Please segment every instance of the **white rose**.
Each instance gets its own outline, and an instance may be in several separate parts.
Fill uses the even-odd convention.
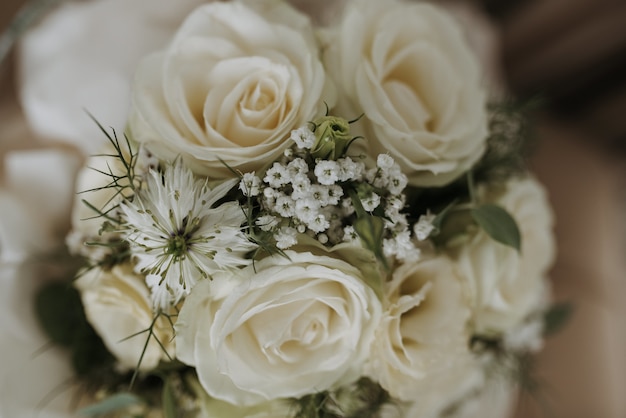
[[[470,312],[464,297],[460,279],[454,273],[452,261],[442,256],[413,263],[403,264],[394,271],[386,289],[388,302],[374,340],[367,369],[367,373],[380,383],[393,397],[405,401],[415,401],[420,412],[419,417],[436,417],[441,411],[476,387],[482,385],[483,375],[480,365],[469,350],[469,334],[466,327]]]
[[[149,329],[154,319],[149,290],[143,277],[134,274],[131,265],[117,265],[108,272],[97,267],[85,273],[75,282],[75,287],[79,290],[87,318],[103,341],[108,350],[115,356],[121,367],[131,369],[137,366],[148,336],[147,332],[140,333]],[[172,324],[162,315],[155,323],[153,330],[154,334],[150,339],[141,362],[140,370],[149,370],[155,368],[161,360],[175,357],[171,342],[173,334]],[[167,355],[159,343],[165,347]]]
[[[3,185],[0,189],[0,262],[12,262],[24,260],[30,255],[45,253],[58,248],[69,226],[69,211],[73,191],[72,186],[79,163],[77,156],[62,150],[41,149],[13,151],[7,154],[4,161]]]
[[[117,215],[111,210],[123,200],[124,195],[119,193],[117,187],[106,187],[114,184],[114,176],[126,176],[126,170],[119,158],[110,155],[113,151],[112,147],[106,147],[102,153],[88,158],[85,164],[78,173],[75,186],[76,192],[73,204],[71,222],[73,231],[79,233],[84,237],[96,237],[105,219],[101,214],[104,213],[111,217]],[[129,185],[125,178],[117,182],[121,186]]]
[[[207,0],[132,0],[99,0],[86,2],[68,2],[60,6],[46,17],[39,25],[25,35],[19,46],[20,98],[26,116],[32,128],[45,138],[65,141],[76,145],[86,154],[93,154],[107,141],[96,125],[85,113],[85,109],[92,113],[104,126],[112,126],[122,134],[127,118],[130,101],[130,82],[137,63],[146,54],[162,48],[188,13]]]
[[[552,214],[545,191],[539,183],[531,178],[512,180],[507,183],[505,193],[495,199],[495,203],[504,207],[515,218],[521,233],[521,252],[496,242],[483,232],[479,232],[471,241],[459,250],[457,267],[460,275],[466,280],[473,307],[473,322],[477,332],[498,333],[504,332],[517,325],[532,312],[543,308],[548,296],[548,285],[546,274],[554,259],[555,249]]]
[[[188,17],[167,49],[144,59],[137,70],[133,95],[133,110],[129,126],[132,138],[144,144],[160,158],[171,160],[180,155],[195,172],[217,178],[233,177],[232,173],[224,164],[244,172],[258,170],[281,155],[284,149],[291,144],[290,132],[323,113],[324,101],[331,105],[335,101],[324,92],[328,85],[310,23],[307,18],[284,3],[273,1],[255,1],[247,5],[240,2],[214,3],[199,8]]]
[[[450,409],[445,411],[445,418],[498,418],[511,417],[514,410],[517,398],[517,388],[512,381],[503,376],[492,376],[490,380],[481,388],[477,388],[466,394],[462,399],[458,399]],[[415,402],[404,409],[404,417],[409,418],[441,418],[440,414],[433,416],[424,414],[419,402]]]
[[[180,360],[195,367],[202,385],[211,396],[238,405],[248,405],[283,397],[298,397],[352,381],[361,375],[361,367],[368,353],[375,327],[379,321],[381,306],[372,289],[367,286],[360,271],[342,260],[305,253],[287,252],[288,257],[270,257],[242,270],[240,276],[216,276],[213,281],[203,281],[194,288],[185,302],[176,325],[177,354]]]
[[[59,418],[73,416],[70,412],[77,398],[78,393],[67,386],[67,382],[74,381],[75,377],[67,350],[57,347],[50,346],[50,337],[44,334],[36,317],[33,303],[37,289],[51,271],[31,261],[20,265],[16,263],[0,263],[0,338],[0,411],[0,417],[24,417]],[[52,392],[61,387],[66,389],[49,396]],[[42,399],[51,400],[44,403]]]
[[[364,114],[365,136],[372,156],[387,152],[395,159],[409,179],[410,184],[418,186],[439,186],[448,183],[470,168],[483,155],[487,134],[486,96],[481,86],[481,75],[477,60],[472,54],[458,25],[444,12],[431,5],[420,3],[409,3],[393,0],[360,0],[349,3],[342,24],[331,38],[326,59],[329,70],[346,99],[340,108],[342,113]]]

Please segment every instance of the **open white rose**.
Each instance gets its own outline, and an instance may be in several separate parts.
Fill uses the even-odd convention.
[[[21,264],[0,262],[0,340],[0,418],[20,417],[65,418],[75,415],[70,413],[72,404],[75,404],[77,391],[66,383],[75,380],[68,351],[59,347],[49,346],[50,340],[48,336],[44,335],[32,305],[37,289],[41,285],[42,278],[49,272],[31,261]]]
[[[179,360],[196,367],[200,383],[211,396],[238,405],[248,405],[283,397],[298,397],[352,381],[361,375],[361,367],[369,351],[375,328],[380,318],[380,303],[358,269],[341,260],[324,256],[287,251],[288,257],[270,257],[242,270],[240,275],[216,275],[213,281],[203,281],[194,288],[184,304],[176,325],[176,349]]]
[[[452,260],[442,256],[413,263],[403,264],[393,272],[392,279],[387,286],[387,304],[373,344],[367,371],[391,396],[404,401],[414,401],[420,413],[412,416],[427,417],[437,417],[450,403],[460,399],[471,390],[483,384],[483,374],[478,363],[469,350],[469,334],[466,327],[470,312],[464,297],[460,279],[454,274]]]
[[[0,188],[0,262],[11,262],[20,261],[30,256],[51,251],[61,246],[62,238],[69,226],[69,210],[73,194],[72,184],[79,165],[79,157],[63,150],[45,149],[36,150],[18,150],[7,153],[4,163],[3,184]]]
[[[106,214],[113,218],[115,214],[112,210],[124,198],[124,194],[119,193],[117,187],[106,187],[114,184],[115,176],[122,177],[126,175],[126,170],[119,158],[111,156],[114,151],[111,146],[103,149],[102,153],[88,158],[84,166],[79,170],[76,181],[76,192],[73,204],[71,222],[73,232],[77,233],[84,237],[96,237],[105,219],[101,214]],[[117,181],[120,187],[128,185],[126,178]],[[126,195],[131,192],[128,189]]]
[[[136,74],[133,95],[133,107],[129,128],[134,139],[147,145],[148,149],[161,158],[171,161],[180,154],[194,172],[218,179],[232,177],[232,173],[225,165],[245,172],[258,170],[278,157],[290,143],[290,132],[323,112],[325,101],[332,105],[334,101],[325,91],[329,92],[324,69],[318,57],[318,50],[309,20],[285,3],[273,1],[254,1],[247,5],[242,2],[214,3],[199,8],[188,17],[167,49],[143,59]]]
[[[512,381],[502,376],[491,376],[490,378],[482,388],[476,388],[470,392],[466,393],[464,397],[445,411],[444,418],[500,418],[511,417],[516,405],[516,395],[518,389]],[[425,415],[423,409],[418,401],[407,406],[404,410],[404,417],[409,418],[441,418],[442,414],[430,415]]]
[[[74,284],[80,293],[88,321],[102,339],[105,345],[118,361],[121,367],[129,369],[136,368],[148,337],[148,332],[137,334],[150,328],[154,318],[148,286],[147,288],[144,278],[133,273],[132,265],[117,265],[108,272],[96,267],[82,275]],[[173,329],[167,318],[161,316],[155,323],[153,330],[155,336],[151,336],[140,365],[140,370],[149,370],[155,368],[161,360],[175,357],[172,345]],[[166,354],[158,341],[168,350]]]
[[[509,181],[503,194],[495,199],[495,203],[504,207],[516,220],[521,233],[522,248],[520,252],[493,240],[485,232],[480,232],[466,245],[459,249],[457,266],[458,272],[466,281],[473,307],[473,320],[476,331],[489,333],[494,332],[499,333],[504,332],[517,325],[527,316],[535,310],[543,308],[548,296],[548,285],[546,274],[554,259],[555,249],[552,213],[543,187],[531,177],[525,179]]]
[[[94,122],[88,116],[84,110],[90,111],[104,126],[112,126],[121,134],[126,124],[130,102],[130,83],[137,64],[142,57],[163,47],[189,12],[207,0],[96,0],[85,2],[65,2],[46,17],[41,23],[26,34],[19,45],[20,97],[24,112],[32,128],[45,139],[60,140],[77,146],[86,154],[97,152],[106,140]]]
[[[404,2],[396,0],[357,0],[350,3],[346,9],[342,24],[330,38],[330,45],[325,57],[330,73],[343,93],[344,101],[339,108],[342,113],[364,114],[363,120],[354,126],[365,125],[365,134],[371,156],[389,152],[409,178],[409,184],[420,186],[439,186],[448,183],[470,168],[483,155],[487,133],[486,96],[481,86],[481,77],[478,64],[455,21],[443,11],[429,4]]]

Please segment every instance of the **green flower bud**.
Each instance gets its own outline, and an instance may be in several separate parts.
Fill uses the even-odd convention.
[[[315,159],[336,160],[344,156],[352,140],[350,132],[349,122],[345,119],[334,116],[324,116],[314,121],[316,127],[315,132],[316,141],[311,150],[311,154]]]

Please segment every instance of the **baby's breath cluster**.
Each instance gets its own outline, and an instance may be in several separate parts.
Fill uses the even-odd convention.
[[[359,242],[367,231],[354,225],[354,219],[374,217],[384,224],[381,233],[375,234],[375,245],[383,250],[384,256],[404,260],[417,254],[411,235],[406,215],[402,213],[406,201],[403,191],[407,184],[407,179],[396,162],[387,154],[379,155],[374,167],[368,169],[360,156],[352,157],[347,154],[349,145],[355,139],[349,136],[348,122],[344,119],[327,116],[310,123],[312,127],[304,126],[292,131],[291,136],[294,145],[286,150],[283,157],[261,175],[254,173],[244,173],[238,186],[247,199],[255,199],[260,209],[255,219],[255,227],[271,235],[277,248],[283,250],[297,244],[297,234],[307,234],[314,237],[322,244],[333,245],[343,242]]]

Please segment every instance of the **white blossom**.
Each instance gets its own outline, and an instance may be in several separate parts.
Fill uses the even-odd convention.
[[[436,215],[428,213],[420,215],[418,222],[414,225],[413,230],[418,240],[422,241],[426,240],[434,229],[433,221],[436,219]]]
[[[261,179],[252,172],[250,173],[245,173],[242,178],[239,185],[240,190],[243,192],[244,196],[253,197],[259,195],[261,190]]]
[[[377,158],[377,166],[382,170],[388,170],[392,168],[394,166],[395,162],[393,158],[390,155],[386,154],[379,154]]]
[[[280,215],[285,218],[289,218],[295,215],[295,203],[293,199],[289,196],[283,194],[277,197],[274,209]]]
[[[315,135],[308,127],[304,126],[297,129],[291,131],[290,139],[294,141],[299,148],[304,149],[308,149],[312,148],[315,142]]]
[[[266,231],[266,232],[271,230],[278,225],[278,218],[272,215],[262,215],[256,220],[256,224],[262,231]]]
[[[251,262],[244,255],[256,246],[247,239],[241,228],[245,216],[236,202],[227,202],[215,208],[211,207],[235,185],[237,181],[227,181],[211,190],[205,181],[196,180],[191,172],[183,164],[180,158],[173,165],[166,168],[164,172],[150,171],[145,179],[145,188],[138,190],[132,201],[124,201],[120,206],[124,216],[124,237],[129,244],[132,256],[137,260],[136,271],[150,276],[152,295],[155,308],[167,309],[171,303],[175,304],[188,294],[200,279],[209,277],[217,271],[246,265]]]
[[[304,159],[300,158],[296,158],[288,163],[287,168],[287,169],[292,176],[292,177],[295,176],[308,173],[309,169],[308,165]]]
[[[311,221],[307,223],[307,225],[312,231],[317,232],[321,232],[327,230],[330,225],[329,221],[326,218],[323,214],[317,214]]]
[[[270,185],[270,187],[277,188],[289,183],[291,177],[288,172],[286,168],[281,164],[275,161],[271,168],[267,170],[266,174],[263,180],[266,183]]]
[[[337,162],[332,160],[322,160],[317,162],[314,171],[315,174],[319,183],[325,185],[331,185],[336,183],[339,179],[339,166]]]
[[[359,180],[363,173],[364,169],[364,164],[361,162],[356,162],[348,157],[337,160],[339,167],[339,180],[343,182],[350,180]]]
[[[297,242],[297,232],[295,228],[289,227],[281,227],[279,231],[273,236],[276,241],[276,246],[280,249],[286,249],[296,244]]]
[[[381,200],[380,196],[377,194],[372,192],[367,196],[366,197],[361,199],[361,202],[365,211],[370,212],[371,212],[376,209],[379,205]]]

